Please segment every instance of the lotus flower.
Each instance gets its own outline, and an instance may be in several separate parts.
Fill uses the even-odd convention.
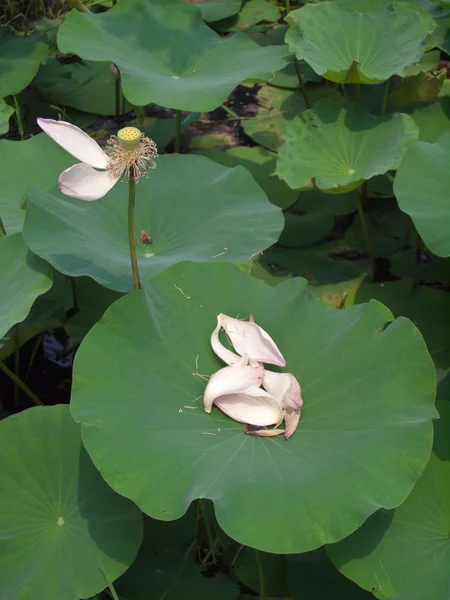
[[[268,333],[255,323],[252,315],[247,323],[220,313],[217,318],[217,325],[211,336],[211,345],[216,355],[229,365],[234,365],[240,358],[222,345],[219,339],[219,332],[222,327],[230,340],[235,350],[241,357],[247,354],[250,365],[255,366],[260,362],[284,367],[287,363],[273,340]]]
[[[149,138],[142,135],[138,129],[133,127],[127,127],[120,130],[117,136],[110,136],[105,151],[90,136],[74,125],[66,122],[39,118],[37,121],[42,130],[65,150],[82,162],[74,165],[62,172],[58,180],[60,191],[65,195],[83,200],[96,200],[102,198],[122,177],[125,182],[133,178],[137,183],[142,176],[147,176],[149,169],[157,167],[153,159],[158,156],[155,143]]]

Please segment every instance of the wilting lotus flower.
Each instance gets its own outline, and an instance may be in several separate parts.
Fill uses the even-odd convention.
[[[149,138],[145,136],[135,127],[126,127],[120,130],[117,136],[110,136],[104,151],[97,142],[79,128],[67,122],[39,118],[37,122],[43,131],[64,149],[81,162],[63,171],[59,178],[59,190],[66,195],[83,200],[96,200],[102,198],[123,176],[123,181],[134,179],[137,183],[142,176],[147,176],[148,170],[157,166],[154,160],[158,155],[155,143]]]
[[[271,337],[254,322],[253,315],[247,323],[221,314],[217,318],[217,325],[211,336],[211,345],[216,354],[230,366],[221,369],[210,378],[204,394],[204,409],[209,414],[214,403],[228,416],[251,427],[246,429],[247,433],[264,437],[284,434],[286,438],[290,438],[297,428],[303,403],[299,383],[291,373],[277,373],[265,370],[263,363],[285,366],[286,362]],[[225,330],[240,357],[224,347],[219,340],[219,334],[221,327]],[[286,429],[263,430],[254,428],[280,424],[284,418]]]
[[[211,345],[216,355],[229,365],[235,364],[239,359],[234,353],[224,347],[219,340],[219,333],[221,328],[223,328],[237,353],[241,356],[247,355],[250,364],[256,366],[259,362],[276,365],[282,367],[286,365],[285,360],[272,338],[259,326],[254,321],[252,315],[247,323],[220,313],[217,318],[217,325],[211,336]]]
[[[206,412],[210,414],[213,403],[217,405],[223,412],[236,421],[257,426],[266,426],[279,424],[283,418],[281,403],[269,393],[260,388],[264,377],[264,369],[262,365],[254,367],[249,365],[236,364],[221,369],[210,377],[209,381],[204,394],[204,407]],[[246,356],[243,362],[247,362]]]

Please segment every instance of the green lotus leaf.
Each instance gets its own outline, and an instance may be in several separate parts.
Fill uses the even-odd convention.
[[[436,73],[423,71],[415,75],[409,76],[401,80],[391,95],[390,100],[393,106],[397,108],[404,108],[413,105],[428,104],[436,99],[440,91],[446,76],[446,70],[441,70]]]
[[[400,210],[394,198],[388,199],[379,199],[366,212],[366,216],[367,228],[373,251],[378,256],[388,256],[398,251],[408,245],[409,241],[415,240],[415,232],[407,215]],[[345,237],[353,245],[358,248],[363,252],[367,252],[367,245],[363,229],[359,215],[355,215],[352,223],[345,233]]]
[[[368,270],[369,265],[360,264],[361,254],[356,247],[345,240],[336,240],[332,242],[313,246],[302,250],[285,248],[276,245],[267,249],[257,260],[277,278],[291,276],[302,277],[307,280],[313,293],[314,287],[351,281],[357,278]]]
[[[322,216],[340,216],[349,214],[357,210],[355,194],[351,192],[344,194],[335,195],[328,194],[316,189],[301,192],[296,207],[300,211],[311,215]]]
[[[9,120],[13,113],[14,115],[14,109],[10,106],[2,99],[0,99],[0,135],[6,134],[9,129]]]
[[[222,260],[233,262],[245,260],[268,247],[277,240],[283,226],[283,218],[280,209],[272,205],[249,173],[242,167],[230,169],[201,156],[183,155],[163,155],[158,160],[158,167],[137,185],[135,225],[136,241],[140,238],[141,230],[147,231],[152,240],[151,244],[137,243],[137,252],[141,278],[147,279],[180,260],[190,259],[195,262]],[[74,276],[87,275],[105,287],[124,292],[133,289],[127,230],[127,186],[119,182],[102,200],[87,202],[65,196],[56,190],[49,192],[32,189],[27,193],[28,203],[24,235],[31,249],[63,273]]]
[[[224,152],[216,149],[212,150],[205,150],[200,153],[223,165],[230,167],[241,165],[247,168],[257,182],[267,195],[270,201],[277,206],[283,209],[287,208],[294,204],[298,197],[298,192],[293,190],[284,182],[275,176],[276,155],[261,147],[250,147],[240,146],[228,150]]]
[[[403,316],[412,320],[420,330],[426,342],[430,353],[437,367],[446,368],[450,363],[450,346],[448,334],[450,327],[450,293],[424,285],[415,287],[412,279],[403,279],[399,281],[389,281],[382,283],[362,283],[354,297],[354,302],[364,303],[373,298],[388,306],[395,317]],[[439,320],[435,316],[439,314]]]
[[[313,179],[317,188],[333,193],[345,192],[359,187],[361,183],[375,176],[397,168],[407,148],[418,136],[417,128],[411,117],[401,113],[382,117],[374,116],[358,105],[350,103],[343,99],[324,98],[317,101],[313,108],[298,115],[287,125],[283,135],[285,142],[280,148],[278,158],[276,172],[291,188],[296,189],[309,187]]]
[[[42,189],[48,189],[54,186],[60,173],[65,169],[74,164],[74,159],[50,139],[46,134],[42,133],[24,141],[0,140],[0,179],[2,183],[0,187],[0,212],[6,232],[10,235],[22,231],[25,213],[21,208],[24,194],[27,188],[34,185]]]
[[[288,581],[294,600],[373,600],[373,596],[340,574],[326,555],[325,550],[322,548],[318,550],[287,557],[288,573]]]
[[[136,560],[127,572],[115,584],[118,593],[130,600],[149,600],[149,589],[153,598],[160,598],[166,600],[194,600],[214,598],[216,600],[235,600],[238,591],[236,583],[219,573],[214,577],[204,576],[195,560],[193,549],[195,542],[197,523],[196,511],[192,507],[182,519],[169,523],[148,518],[144,518],[144,540]]]
[[[450,442],[448,434],[450,423],[450,403],[448,397],[436,404],[441,418],[435,425],[435,438],[433,452],[424,471],[410,495],[401,506],[394,511],[381,511],[372,516],[356,533],[340,543],[329,547],[328,552],[335,565],[348,577],[364,588],[372,590],[376,598],[394,600],[422,600],[427,597],[436,600],[447,600],[450,582],[447,558],[450,551],[449,529],[450,515]]]
[[[288,122],[307,108],[302,94],[298,91],[280,89],[269,85],[265,85],[258,91],[257,98],[259,109],[255,118],[247,119],[243,121],[243,126],[245,133],[251,137],[258,144],[270,150],[277,151],[282,141],[284,131]],[[320,86],[307,91],[310,102],[314,102],[318,98],[330,95],[330,91],[326,87]]]
[[[80,428],[72,419],[67,404],[51,407],[35,407],[0,421],[0,471],[2,484],[0,491],[0,577],[2,584],[2,595],[5,599],[50,600],[77,600],[95,595],[107,586],[106,579],[112,581],[122,574],[134,560],[142,540],[142,514],[135,505],[111,490],[93,465],[81,443]]]
[[[305,59],[317,73],[329,80],[340,83],[362,83],[371,84],[386,80],[394,74],[403,75],[407,72],[409,66],[420,59],[426,48],[429,35],[436,25],[430,15],[418,7],[402,2],[388,2],[384,0],[341,0],[310,4],[289,13],[286,19],[290,27],[285,37],[291,51],[300,59]]]
[[[230,19],[224,22],[225,27],[219,27],[223,31],[245,31],[250,30],[255,26],[259,24],[275,23],[279,20],[281,15],[279,7],[269,0],[244,0],[242,7],[238,14],[234,19]]]
[[[326,306],[308,295],[305,280],[292,279],[273,287],[263,284],[231,264],[198,264],[183,262],[171,267],[144,285],[145,290],[125,296],[114,303],[81,344],[76,356],[71,410],[76,421],[82,423],[83,442],[92,459],[112,488],[135,501],[151,517],[167,521],[181,517],[195,498],[212,499],[219,526],[237,542],[274,553],[303,552],[348,535],[380,507],[393,508],[404,500],[423,469],[431,451],[436,371],[419,332],[407,318],[393,321],[390,311],[376,301],[341,311]],[[244,318],[253,313],[257,322],[273,336],[302,387],[304,403],[299,429],[289,441],[279,438],[258,438],[244,434],[242,426],[215,409],[208,416],[201,407],[206,378],[222,366],[211,350],[210,339],[219,312]]]
[[[419,257],[417,257],[417,251],[414,247],[410,249],[395,253],[389,257],[391,272],[398,277],[405,277],[414,279],[417,282],[434,283],[438,282],[445,286],[447,280],[448,264],[448,260],[432,254],[423,252],[419,253]]]
[[[6,237],[0,237],[0,305],[2,309],[0,313],[0,339],[4,336],[12,326],[24,320],[27,316],[36,298],[49,290],[52,284],[52,270],[49,264],[39,258],[29,251],[20,233]]]
[[[116,110],[115,99],[115,81],[110,69],[110,63],[94,62],[88,61],[69,63],[62,63],[54,58],[50,58],[40,70],[36,78],[36,85],[47,101],[60,106],[71,107],[84,112],[108,116],[114,115]],[[128,104],[126,110],[131,109]]]
[[[121,70],[123,92],[128,100],[135,105],[154,103],[171,108],[197,112],[211,111],[221,104],[238,84],[249,77],[278,70],[286,64],[286,49],[282,47],[262,48],[242,33],[223,39],[204,23],[197,8],[185,2],[161,2],[157,0],[128,0],[119,3],[106,13],[96,14],[81,13],[75,10],[70,13],[58,33],[58,45],[62,52],[75,52],[84,59],[114,62]]]
[[[81,277],[76,279],[72,279],[72,285],[75,286],[75,290],[77,301],[77,312],[69,320],[64,327],[71,338],[79,342],[81,341],[93,326],[103,315],[106,309],[116,300],[122,295],[117,292],[103,287],[89,277]]]
[[[411,217],[420,235],[429,249],[438,256],[445,257],[450,256],[450,205],[448,201],[448,188],[450,181],[447,167],[450,156],[450,132],[445,132],[435,143],[417,142],[411,146],[405,155],[397,173],[394,183],[394,189],[400,208]]]
[[[38,40],[36,35],[21,36],[17,35],[8,27],[0,27],[0,98],[17,94],[23,90],[32,80],[35,76],[39,68],[40,64],[46,60],[48,55],[48,46],[42,42]]]
[[[296,66],[293,56],[290,56],[288,64],[270,78],[270,85],[285,88],[298,89],[299,83],[297,70],[297,65],[301,74],[303,84],[311,82],[315,83],[320,82],[322,78],[304,61],[298,61]],[[262,46],[277,45],[283,45],[287,28],[287,24],[271,28],[266,31],[251,34],[252,39]]]
[[[419,129],[419,140],[425,142],[434,143],[445,132],[450,130],[450,97],[440,98],[431,105],[427,106],[418,107],[410,113]]]
[[[200,0],[195,3],[201,14],[203,20],[207,22],[213,22],[230,17],[236,14],[241,10],[242,0]]]
[[[304,213],[295,207],[290,211],[285,213],[285,226],[279,238],[279,244],[284,247],[289,248],[303,248],[318,243],[332,232],[334,225],[334,218],[329,215],[320,215]]]

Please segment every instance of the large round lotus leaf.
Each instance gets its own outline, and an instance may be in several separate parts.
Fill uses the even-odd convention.
[[[0,98],[17,94],[25,88],[35,76],[39,68],[40,63],[46,60],[48,53],[48,46],[42,42],[38,40],[36,35],[20,36],[16,35],[9,27],[0,27]]]
[[[429,249],[439,256],[446,257],[450,256],[450,208],[449,197],[450,175],[448,168],[450,157],[450,132],[445,132],[435,143],[417,142],[410,147],[399,167],[394,183],[394,189],[400,208],[411,217],[420,235]]]
[[[249,173],[242,167],[230,169],[202,156],[182,155],[164,155],[159,158],[157,168],[137,186],[135,233],[137,241],[143,229],[152,239],[152,244],[138,243],[137,250],[140,273],[143,279],[148,279],[173,264],[187,259],[197,262],[221,260],[236,262],[245,260],[276,242],[283,226],[283,218],[280,209],[272,205]],[[24,234],[31,249],[65,274],[74,276],[88,275],[105,287],[127,292],[133,289],[129,252],[127,223],[128,185],[118,183],[102,200],[87,202],[65,196],[56,190],[45,192],[34,189],[29,190],[27,213]]]
[[[401,113],[384,117],[374,116],[361,107],[341,99],[324,98],[316,102],[313,108],[300,114],[287,125],[283,135],[285,142],[279,150],[276,173],[294,189],[309,187],[312,178],[319,189],[338,193],[359,187],[363,181],[392,169],[397,168],[407,148],[418,137],[417,128],[411,117]]]
[[[2,583],[2,598],[36,600],[77,600],[94,595],[107,586],[106,579],[112,581],[122,574],[134,560],[142,540],[142,514],[134,504],[115,493],[105,482],[90,460],[81,443],[80,428],[72,419],[67,404],[51,407],[35,407],[3,420],[0,424],[0,471],[2,484],[0,488],[0,579]]]
[[[259,282],[233,265],[179,263],[145,284],[145,291],[132,293],[115,302],[83,342],[75,358],[72,414],[82,425],[83,443],[108,483],[120,493],[134,500],[148,515],[165,521],[179,518],[196,497],[212,499],[219,524],[227,534],[241,543],[275,553],[303,552],[348,535],[380,507],[393,508],[403,501],[422,471],[431,451],[435,385],[435,370],[420,333],[408,319],[399,319],[384,329],[393,316],[377,301],[340,311],[326,306],[308,295],[304,279],[289,280],[274,287]],[[287,361],[287,369],[297,377],[303,389],[304,407],[299,429],[289,441],[282,438],[257,438],[244,434],[242,426],[214,408],[211,415],[204,412],[201,399],[207,377],[223,366],[210,349],[210,337],[219,312],[244,318],[251,314],[274,337]]]
[[[4,336],[12,326],[24,320],[27,316],[36,298],[49,290],[52,284],[52,270],[49,264],[39,258],[29,251],[20,233],[8,237],[0,236],[0,339]]]
[[[13,113],[14,113],[14,109],[6,103],[3,99],[0,99],[0,135],[6,134],[9,129],[9,120]]]
[[[115,95],[115,81],[110,69],[110,63],[94,62],[88,61],[68,63],[62,63],[54,58],[50,58],[40,70],[36,78],[36,86],[48,102],[61,106],[74,108],[80,111],[108,116],[114,115],[116,110]],[[130,108],[128,104],[126,111]]]
[[[151,590],[151,598],[165,600],[197,600],[201,599],[228,600],[235,600],[238,590],[236,583],[220,572],[214,576],[205,576],[195,558],[196,535],[198,526],[196,510],[192,507],[183,518],[169,523],[149,518],[144,518],[144,540],[136,560],[127,572],[116,582],[115,587],[118,593],[128,600],[149,600],[149,590]]]
[[[73,10],[68,16],[58,33],[58,44],[61,52],[74,52],[85,59],[114,62],[121,69],[123,93],[131,103],[138,105],[154,103],[171,108],[192,111],[211,111],[221,104],[238,84],[249,77],[278,70],[285,65],[286,48],[280,47],[262,48],[242,33],[223,39],[204,23],[197,8],[185,2],[161,2],[157,0],[129,0],[119,3],[106,13],[94,15]]]
[[[42,133],[24,141],[0,140],[0,212],[6,232],[10,235],[22,230],[25,214],[21,207],[24,194],[27,188],[34,185],[42,189],[48,189],[54,186],[61,172],[74,163],[74,159],[50,139],[46,134]]]
[[[256,181],[265,192],[272,203],[283,209],[287,209],[295,203],[299,194],[297,191],[293,190],[284,182],[275,176],[276,155],[266,149],[259,147],[251,147],[239,146],[224,152],[216,149],[210,150],[205,150],[200,153],[223,165],[230,167],[241,165],[248,169]]]
[[[428,598],[435,600],[449,600],[450,574],[448,567],[448,558],[450,551],[449,527],[450,519],[450,439],[448,434],[450,425],[450,403],[447,398],[437,404],[441,419],[436,422],[433,453],[424,471],[410,495],[402,505],[394,511],[381,511],[372,516],[363,527],[347,539],[338,544],[329,547],[328,551],[335,565],[347,576],[366,589],[370,589],[377,598],[393,600],[421,600]]]
[[[318,74],[332,81],[342,83],[376,83],[387,79],[395,74],[404,75],[411,63],[418,62],[425,50],[428,36],[436,26],[431,16],[418,7],[402,2],[388,2],[384,0],[345,0],[337,2],[333,0],[305,6],[290,13],[286,19],[290,27],[285,37],[291,51],[296,53],[298,58],[306,60]]]

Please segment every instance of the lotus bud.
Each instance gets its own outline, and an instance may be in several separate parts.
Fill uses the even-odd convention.
[[[286,362],[280,351],[271,337],[258,325],[254,321],[253,317],[247,322],[236,319],[220,313],[217,318],[217,325],[211,336],[211,345],[216,355],[229,365],[234,365],[238,357],[232,352],[224,347],[219,340],[219,330],[223,328],[237,353],[241,356],[248,355],[250,365],[256,366],[259,363],[264,363],[276,365],[282,367],[286,365]]]
[[[238,364],[221,369],[211,376],[204,394],[204,407],[206,412],[210,414],[213,403],[217,405],[219,409],[235,421],[256,426],[267,426],[280,423],[283,418],[283,412],[280,403],[268,392],[260,388],[264,375],[264,369],[262,365],[255,367],[249,365]],[[247,362],[248,358],[244,355],[243,360]]]
[[[283,411],[285,423],[285,435],[286,439],[290,438],[296,430],[300,419],[300,415],[303,404],[300,385],[295,377],[290,373],[276,373],[269,371],[264,371],[263,385],[264,389],[280,402]]]

